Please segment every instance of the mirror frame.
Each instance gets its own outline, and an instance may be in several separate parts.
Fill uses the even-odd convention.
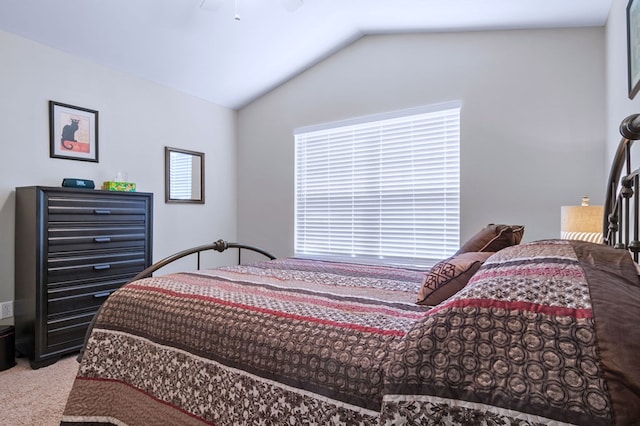
[[[205,204],[205,155],[204,153],[165,146],[165,203],[177,203],[181,204],[185,203],[198,204]],[[171,198],[170,193],[170,156],[172,152],[181,153],[199,157],[200,161],[200,199],[179,199]]]

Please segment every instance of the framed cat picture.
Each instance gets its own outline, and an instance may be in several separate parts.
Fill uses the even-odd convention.
[[[50,141],[50,158],[56,158],[78,160],[83,161],[98,162],[98,111],[71,105],[49,101]]]

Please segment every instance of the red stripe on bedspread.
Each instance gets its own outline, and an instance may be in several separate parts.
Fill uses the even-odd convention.
[[[581,279],[585,278],[584,272],[579,267],[569,268],[564,265],[561,267],[525,267],[519,266],[517,270],[518,276],[526,275],[531,276],[535,276],[552,277],[556,278],[561,277],[571,277]],[[482,271],[482,278],[508,277],[511,278],[514,276],[514,270],[511,268],[504,268],[488,269],[493,265],[488,265],[488,267]]]
[[[435,307],[422,316],[430,315],[442,310],[452,308],[460,308],[473,307],[502,309],[510,311],[528,311],[553,316],[573,317],[579,319],[590,318],[594,317],[592,309],[579,309],[560,306],[551,306],[538,304],[529,302],[513,301],[504,301],[489,299],[460,299]]]
[[[288,313],[229,301],[222,299],[213,297],[194,294],[186,294],[170,290],[154,287],[134,284],[130,284],[126,287],[144,291],[149,291],[168,295],[181,298],[201,300],[235,308],[258,312],[283,318],[303,321],[342,328],[352,329],[357,331],[383,335],[403,336],[407,333],[403,330],[391,330],[365,326],[354,324],[320,319],[318,318]]]

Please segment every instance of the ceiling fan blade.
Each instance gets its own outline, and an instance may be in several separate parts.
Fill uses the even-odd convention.
[[[201,5],[200,3],[200,8],[204,10],[217,11],[223,2],[225,0],[202,0]]]
[[[201,9],[205,10],[214,11],[218,10],[225,0],[202,0],[200,6]],[[290,12],[294,12],[303,5],[303,0],[279,0],[281,4],[286,10]]]
[[[303,5],[303,0],[280,0],[281,3],[286,10],[290,12],[294,12]]]

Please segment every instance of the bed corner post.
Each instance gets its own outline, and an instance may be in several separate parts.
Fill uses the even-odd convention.
[[[633,114],[626,117],[619,126],[619,130],[622,137],[612,163],[607,189],[605,204],[605,213],[603,219],[603,242],[616,248],[628,249],[633,253],[634,259],[637,263],[640,250],[640,241],[638,237],[638,224],[640,209],[638,189],[640,169],[631,170],[631,147],[634,141],[640,139],[640,114]],[[631,231],[633,227],[633,236],[630,241]],[[623,166],[626,174],[622,176]],[[630,211],[630,203],[633,208],[633,212]],[[618,192],[618,183],[621,187]],[[632,217],[635,223],[631,224]]]

